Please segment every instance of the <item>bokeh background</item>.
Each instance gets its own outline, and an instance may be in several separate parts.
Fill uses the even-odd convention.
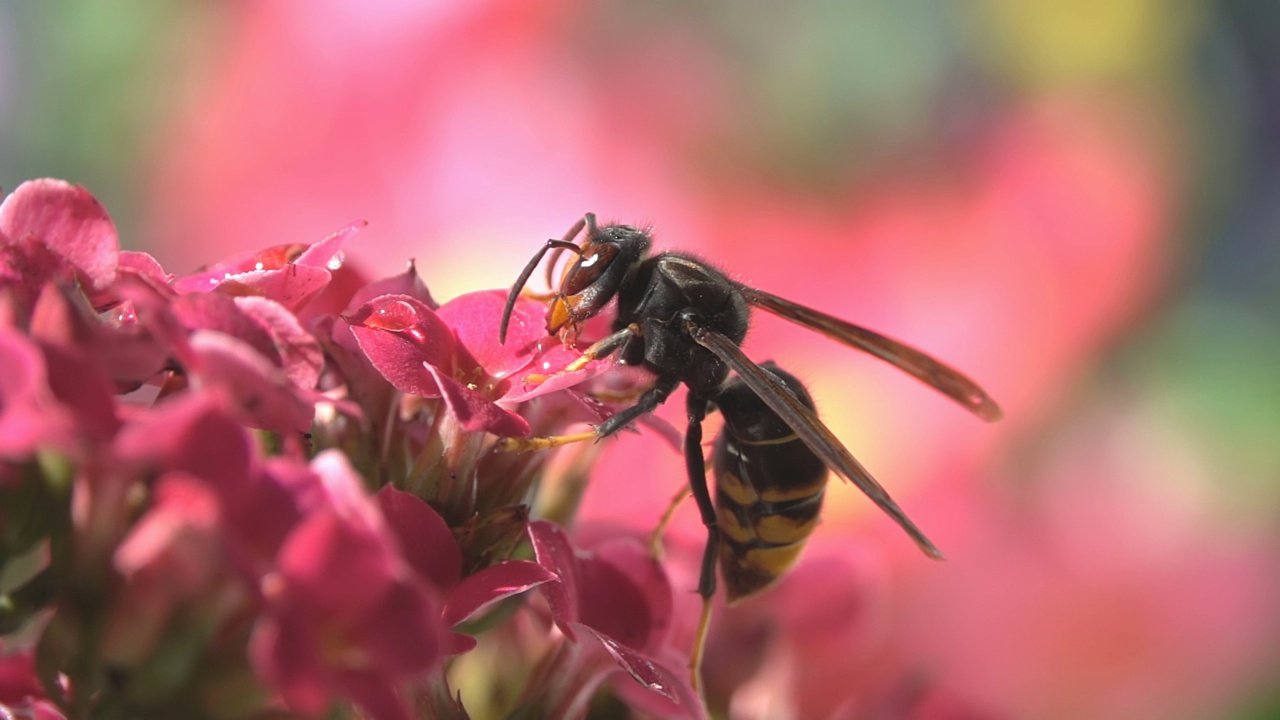
[[[792,659],[736,705],[741,717],[774,717],[871,716],[857,694],[894,668],[987,718],[1280,718],[1280,123],[1280,5],[1270,0],[1115,0],[687,3],[481,0],[470,2],[145,3],[0,0],[0,188],[51,175],[84,184],[110,208],[127,248],[150,251],[175,272],[274,243],[311,242],[358,218],[371,224],[349,248],[349,259],[374,275],[397,271],[412,257],[437,298],[508,285],[543,239],[561,234],[582,212],[653,227],[658,245],[701,252],[744,281],[907,340],[975,376],[1004,406],[1007,419],[989,427],[888,367],[772,318],[760,317],[746,348],[756,359],[774,358],[811,384],[825,419],[950,556],[948,564],[929,563],[850,487],[832,486],[824,522],[796,575],[743,616],[723,615],[710,660],[733,652],[733,627],[779,612],[796,632],[768,647]],[[682,479],[681,460],[654,436],[628,436],[607,447],[582,509],[583,519],[651,528]],[[691,505],[678,514],[671,545],[694,548],[701,534]],[[814,603],[839,587],[851,600],[828,608]],[[680,424],[679,397],[663,413]]]

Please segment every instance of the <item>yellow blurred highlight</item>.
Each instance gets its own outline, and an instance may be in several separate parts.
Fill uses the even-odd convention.
[[[1115,80],[1131,80],[1152,75],[1171,75],[1203,13],[1199,3],[1170,3],[1159,0],[988,0],[984,4],[988,26],[978,30],[988,41],[974,45],[994,55],[991,59],[993,67],[1035,87]]]

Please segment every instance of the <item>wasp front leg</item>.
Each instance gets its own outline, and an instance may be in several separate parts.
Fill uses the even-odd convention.
[[[589,362],[599,359],[607,358],[622,347],[629,341],[642,335],[641,327],[633,323],[611,334],[594,343],[583,351],[581,356],[565,367],[565,372],[572,372],[583,369]]]
[[[589,440],[599,440],[614,434],[641,417],[652,412],[665,401],[679,384],[679,379],[660,380],[655,385],[644,392],[634,405],[627,407],[611,416],[588,432],[567,435],[523,438],[509,437],[500,438],[495,446],[497,450],[505,452],[518,452],[547,449]]]

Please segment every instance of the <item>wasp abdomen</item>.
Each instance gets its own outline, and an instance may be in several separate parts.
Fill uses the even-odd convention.
[[[717,495],[717,510],[719,527],[722,534],[719,549],[719,563],[728,601],[732,603],[766,589],[786,573],[795,562],[806,541],[818,522],[826,478],[815,493],[780,510],[765,503],[748,506],[739,505],[722,495]]]
[[[717,558],[729,603],[754,595],[775,583],[795,562],[818,521],[827,478],[826,467],[799,438],[766,409],[753,413],[734,403],[725,403],[733,408],[725,413],[727,424],[716,443],[715,456],[717,521],[721,535]],[[750,406],[761,402],[751,394],[737,399]],[[728,423],[749,417],[754,421],[733,429]],[[781,374],[774,366],[770,371]]]

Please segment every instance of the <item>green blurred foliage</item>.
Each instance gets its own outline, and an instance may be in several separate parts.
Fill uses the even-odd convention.
[[[221,10],[208,3],[53,0],[49,2],[4,1],[0,3],[0,175],[0,188],[9,191],[24,179],[56,176],[89,187],[111,212],[127,243],[139,233],[142,184],[136,181],[150,169],[152,154],[161,150],[165,124],[184,95],[184,83],[199,66],[203,44],[216,41]]]

